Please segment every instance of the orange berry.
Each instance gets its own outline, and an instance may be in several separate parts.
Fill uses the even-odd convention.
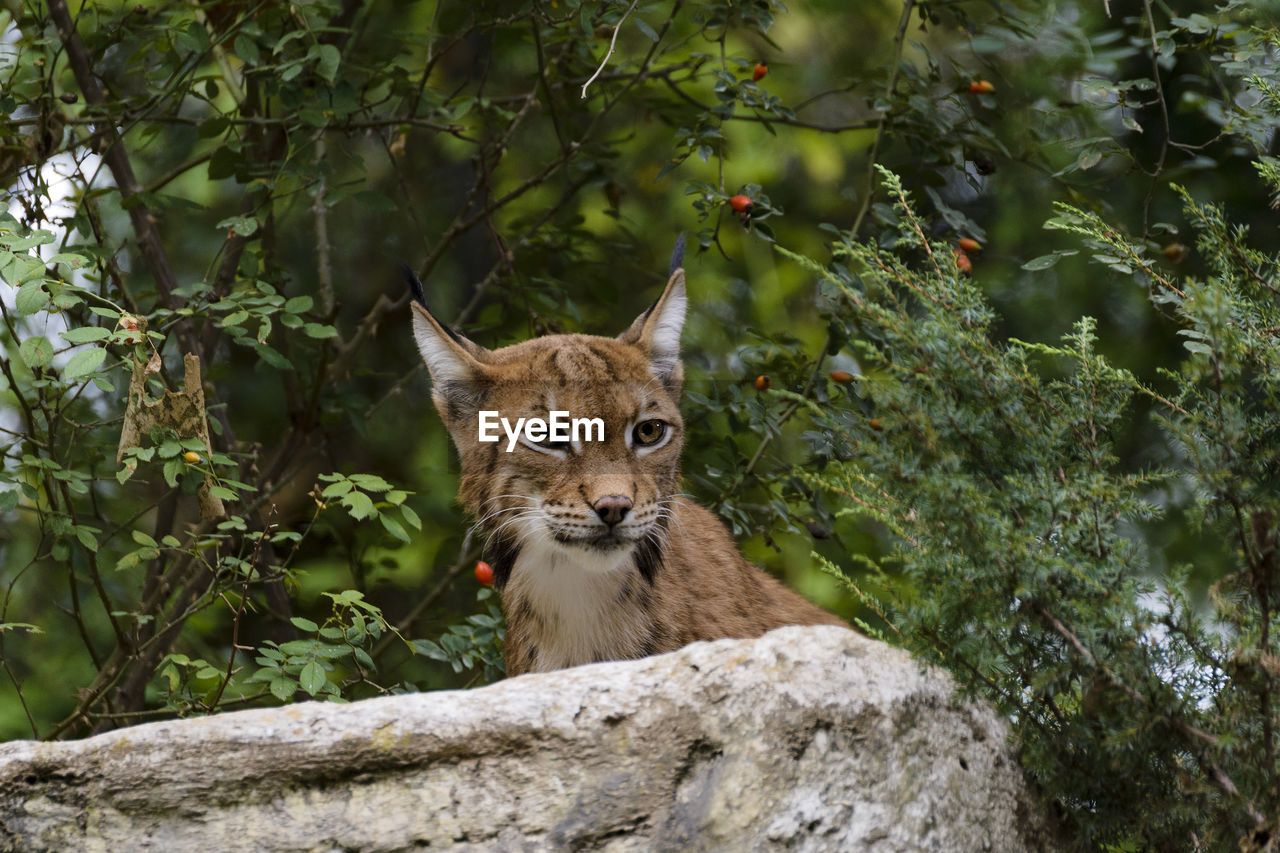
[[[966,252],[973,252],[980,251],[982,247],[977,241],[971,238],[966,237],[958,239],[957,244],[960,249]]]
[[[849,384],[854,378],[852,374],[846,371],[840,370],[830,371],[829,376],[831,380],[839,384]]]
[[[995,92],[995,87],[990,81],[984,80],[975,80],[970,83],[967,88],[968,93],[973,94],[989,94]]]
[[[763,63],[756,63],[754,67],[752,77],[753,81],[758,81],[764,77],[768,72],[768,66]]]
[[[883,428],[881,420],[877,418],[872,418],[868,423],[870,428],[875,431],[882,431]]]
[[[760,375],[755,380],[755,389],[762,392],[768,389],[771,385],[771,379],[766,375]]]
[[[954,254],[957,268],[964,273],[970,273],[972,269],[972,264],[968,255],[963,251],[959,250],[955,250]]]
[[[753,208],[753,203],[749,196],[740,194],[734,196],[729,199],[729,204],[732,210],[737,213],[749,216]]]
[[[483,561],[477,561],[474,570],[476,579],[481,585],[488,586],[492,586],[494,582],[494,572],[491,566],[487,563]]]
[[[196,464],[200,462],[201,458],[199,454],[193,451],[188,451],[183,454],[183,459],[190,464]]]

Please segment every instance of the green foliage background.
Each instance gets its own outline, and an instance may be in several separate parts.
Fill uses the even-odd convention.
[[[397,259],[419,270],[434,310],[489,347],[555,330],[616,334],[658,294],[676,234],[690,233],[686,489],[725,517],[749,556],[819,603],[946,666],[1010,715],[1023,760],[1072,842],[1084,849],[1263,849],[1277,829],[1275,600],[1277,303],[1276,6],[1266,3],[864,3],[755,0],[444,2],[7,3],[0,15],[0,166],[10,214],[0,221],[0,737],[67,737],[159,717],[325,696],[336,699],[473,684],[499,675],[500,613],[469,572],[480,552],[455,504],[456,466],[412,344]],[[133,365],[151,365],[148,394],[179,386],[184,352],[201,356],[212,441],[161,428],[115,463]],[[965,275],[952,254],[961,237],[978,242]],[[229,516],[201,519],[202,482]],[[742,192],[755,204],[741,221],[727,201]]]

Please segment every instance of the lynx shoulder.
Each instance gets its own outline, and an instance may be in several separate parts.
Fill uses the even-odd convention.
[[[678,246],[667,286],[659,299],[616,338],[572,334],[545,336],[495,350],[484,349],[439,322],[426,308],[419,282],[408,274],[415,293],[413,334],[433,380],[433,400],[461,457],[460,501],[477,519],[507,619],[505,659],[508,676],[608,660],[634,658],[674,650],[696,640],[755,637],[778,626],[797,624],[844,624],[746,561],[718,517],[679,494],[683,426],[679,406],[683,375],[679,349],[687,302]]]

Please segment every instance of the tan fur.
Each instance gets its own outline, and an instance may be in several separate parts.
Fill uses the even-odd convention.
[[[726,529],[713,514],[678,494],[683,428],[678,407],[682,374],[677,352],[685,307],[683,270],[676,271],[659,301],[617,339],[582,335],[551,335],[490,352],[446,330],[424,308],[415,304],[415,335],[433,378],[433,397],[462,459],[459,497],[488,539],[487,555],[497,574],[507,623],[505,658],[508,676],[605,660],[634,658],[674,650],[696,640],[755,637],[775,627],[793,624],[845,624],[746,562]],[[605,420],[605,439],[547,453],[521,443],[508,454],[505,434],[498,443],[478,442],[478,411],[497,410],[506,418],[545,417],[551,408]],[[650,449],[637,445],[636,423],[663,420],[668,437]],[[632,504],[612,530],[596,507],[621,499]]]

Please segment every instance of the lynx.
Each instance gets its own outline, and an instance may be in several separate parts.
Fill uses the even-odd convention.
[[[679,405],[683,376],[679,347],[687,305],[681,241],[673,254],[669,280],[660,298],[616,338],[571,334],[548,335],[495,350],[484,349],[438,321],[427,308],[420,282],[406,270],[414,298],[413,332],[433,382],[433,399],[461,458],[460,501],[476,518],[506,617],[505,664],[507,676],[672,651],[696,640],[754,637],[783,624],[846,624],[796,594],[743,558],[719,518],[679,493],[683,428]],[[603,420],[603,435],[557,433],[545,427],[552,414]],[[482,437],[481,412],[490,428],[499,416],[512,425],[524,417],[523,430]]]

